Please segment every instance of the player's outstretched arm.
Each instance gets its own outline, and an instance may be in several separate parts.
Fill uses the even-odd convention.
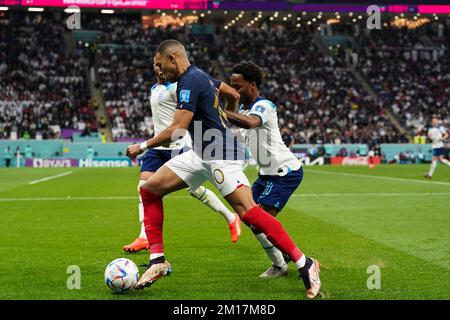
[[[251,129],[256,128],[261,126],[262,122],[261,118],[259,116],[255,115],[246,115],[231,111],[226,110],[225,112],[227,116],[228,121],[237,126],[246,129]]]
[[[172,124],[161,132],[160,134],[140,144],[136,144],[128,146],[126,154],[129,158],[133,159],[143,152],[147,149],[155,148],[164,145],[168,144],[173,141],[177,140],[185,134],[188,127],[193,117],[193,112],[186,110],[177,109],[174,114],[174,120]]]
[[[225,110],[234,111],[236,111],[238,108],[240,97],[239,93],[234,89],[230,86],[223,82],[222,81],[218,89],[219,91],[219,98],[225,102]]]

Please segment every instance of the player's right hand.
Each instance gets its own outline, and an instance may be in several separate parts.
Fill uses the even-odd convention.
[[[140,146],[140,144],[135,144],[127,147],[126,156],[130,158],[132,160],[136,158],[139,154],[143,153],[143,151]]]

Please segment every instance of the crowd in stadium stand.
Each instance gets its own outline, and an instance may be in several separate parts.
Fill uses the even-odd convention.
[[[57,138],[62,127],[89,131],[97,128],[88,85],[88,66],[96,66],[98,72],[97,85],[103,93],[107,112],[112,125],[113,138],[147,138],[154,135],[149,100],[150,88],[155,82],[152,64],[154,50],[161,41],[172,37],[184,43],[193,63],[216,77],[224,76],[228,80],[233,65],[241,61],[252,61],[263,67],[264,79],[261,94],[277,104],[280,126],[291,129],[296,143],[370,143],[406,142],[387,115],[386,110],[390,111],[413,136],[424,130],[432,114],[444,120],[444,126],[450,127],[450,88],[449,19],[413,30],[387,27],[380,31],[370,31],[357,25],[342,23],[333,28],[334,34],[344,34],[352,37],[352,58],[351,62],[342,55],[324,55],[316,42],[313,29],[293,27],[288,24],[283,28],[271,28],[266,24],[259,28],[233,27],[217,37],[196,37],[186,28],[145,28],[138,16],[83,15],[83,29],[100,31],[95,45],[86,50],[82,43],[72,55],[66,50],[65,25],[61,19],[49,14],[30,14],[13,12],[0,16],[0,138]],[[361,72],[372,86],[379,98],[377,102],[350,71],[350,66]]]
[[[275,29],[235,28],[224,34],[226,46],[221,51],[220,59],[229,75],[233,64],[243,60],[252,60],[264,69],[265,81],[261,93],[277,105],[280,124],[288,127],[295,132],[296,143],[355,143],[366,142],[371,144],[404,141],[404,139],[393,126],[380,107],[372,98],[353,78],[343,60],[322,55],[315,44],[309,31],[304,28],[299,30],[285,29]]]
[[[431,116],[435,116],[443,120],[446,127],[450,126],[450,39],[449,35],[450,20],[431,24],[423,28],[413,29],[391,27],[385,27],[381,30],[372,30],[364,29],[360,32],[352,34],[358,47],[356,51],[358,58],[357,66],[370,82],[381,99],[384,106],[390,109],[404,127],[413,135],[424,132],[429,124]]]
[[[16,13],[11,13],[0,18],[0,138],[32,138],[45,139],[58,138],[62,128],[73,128],[83,130],[96,128],[96,124],[89,98],[88,90],[85,79],[86,75],[86,60],[79,56],[71,56],[65,51],[63,22],[46,15],[24,15]]]

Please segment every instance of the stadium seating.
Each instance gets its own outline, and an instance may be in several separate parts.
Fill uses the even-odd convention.
[[[265,78],[261,93],[277,105],[280,125],[290,128],[295,134],[295,143],[362,143],[375,144],[407,141],[384,112],[389,109],[411,136],[423,131],[432,114],[444,119],[446,127],[450,126],[450,57],[448,53],[449,29],[441,27],[448,21],[430,24],[417,29],[387,27],[380,33],[357,30],[353,24],[342,23],[333,27],[333,34],[351,37],[357,59],[354,66],[371,84],[379,98],[377,103],[355,78],[342,55],[326,55],[319,49],[317,32],[309,28],[296,28],[288,23],[282,28],[269,28],[264,23],[261,28],[233,27],[216,35],[221,39],[196,37],[189,33],[189,28],[144,28],[138,15],[114,15],[84,14],[82,22],[83,30],[96,31],[96,43],[87,49],[81,41],[75,51],[67,50],[67,32],[61,17],[53,13],[35,14],[20,12],[8,12],[0,17],[0,139],[35,138],[49,139],[61,137],[61,132],[85,132],[96,131],[97,127],[88,84],[89,66],[95,66],[99,76],[97,84],[103,94],[106,110],[112,125],[112,135],[115,140],[148,138],[154,134],[149,99],[150,86],[155,83],[152,65],[152,57],[158,43],[165,39],[174,38],[185,43],[192,62],[217,77],[229,77],[233,64],[245,60],[251,60],[263,67]]]
[[[221,61],[229,72],[233,64],[243,60],[251,60],[264,68],[265,78],[262,94],[273,101],[278,107],[281,125],[287,126],[295,132],[296,143],[384,143],[404,140],[370,96],[354,79],[341,59],[323,56],[314,42],[310,31],[305,28],[297,30],[289,27],[283,30],[272,29],[234,28],[224,34],[226,46],[222,49]]]
[[[12,139],[17,138],[34,138],[43,139],[58,138],[62,128],[70,128],[88,132],[97,128],[89,97],[89,91],[85,80],[87,69],[87,63],[85,57],[81,55],[72,55],[66,50],[63,37],[65,32],[63,21],[51,15],[44,14],[37,15],[12,12],[0,18],[0,138]]]

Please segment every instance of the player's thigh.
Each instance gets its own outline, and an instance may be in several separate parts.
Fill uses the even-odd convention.
[[[146,182],[142,187],[158,195],[163,196],[170,193],[187,187],[187,184],[179,177],[168,167],[164,165],[154,173]]]
[[[238,188],[237,188],[231,193],[223,197],[230,205],[233,209],[241,218],[244,214],[257,205],[253,198],[252,192],[250,187],[244,185]]]
[[[142,171],[139,176],[139,180],[145,180],[145,181],[149,179],[152,175],[154,175],[155,172],[146,171]]]

